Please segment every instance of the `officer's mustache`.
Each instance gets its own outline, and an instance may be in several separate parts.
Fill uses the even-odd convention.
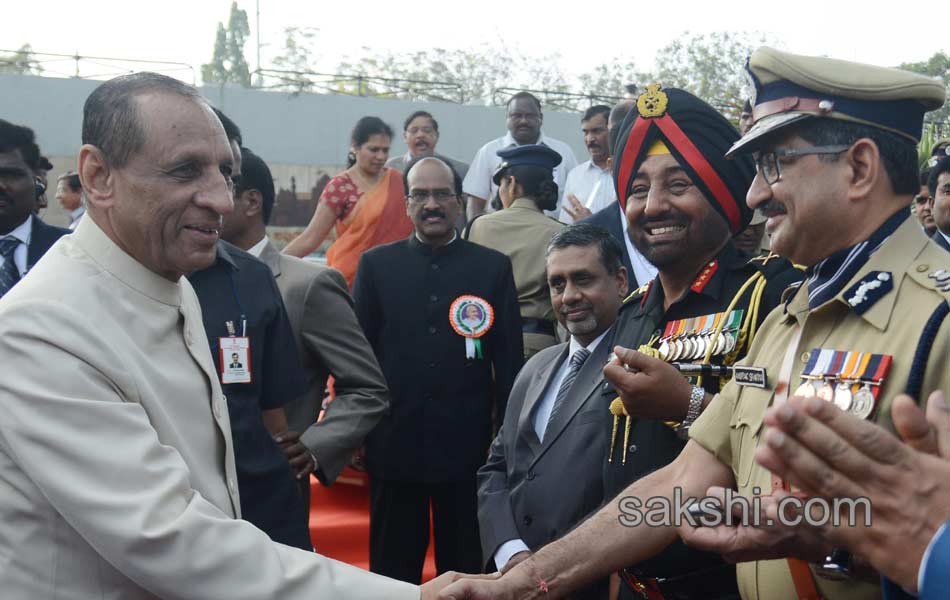
[[[639,216],[636,220],[636,224],[638,228],[643,229],[647,228],[655,224],[672,225],[688,225],[690,220],[683,215],[671,211],[661,215],[649,218],[644,215]]]
[[[787,210],[785,206],[774,199],[767,202],[758,209],[766,218],[778,215],[787,214]]]
[[[445,219],[446,217],[445,213],[440,210],[424,210],[421,214],[421,219],[424,220],[433,217]]]

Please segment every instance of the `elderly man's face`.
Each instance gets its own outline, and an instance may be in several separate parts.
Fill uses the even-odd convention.
[[[184,274],[205,268],[213,262],[223,216],[233,210],[228,180],[233,164],[232,151],[221,124],[207,105],[199,101],[170,93],[150,93],[137,97],[136,102],[145,135],[145,142],[139,152],[132,156],[125,166],[113,170],[115,178],[115,201],[108,217],[118,243],[137,260],[154,272],[174,281]]]
[[[36,207],[35,185],[33,172],[24,160],[18,150],[13,150],[6,152],[0,152],[0,234],[8,233],[24,222]]]

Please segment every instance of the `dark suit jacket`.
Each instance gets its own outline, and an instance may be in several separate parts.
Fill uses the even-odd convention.
[[[283,299],[310,387],[308,394],[284,406],[291,430],[302,432],[301,440],[318,461],[317,476],[324,485],[331,485],[349,462],[351,456],[389,407],[389,395],[380,367],[354,313],[353,304],[345,279],[337,270],[280,253],[269,241],[259,257],[271,269]],[[329,374],[334,376],[335,398],[322,421],[316,424]]]
[[[72,233],[68,229],[52,226],[46,223],[34,214],[32,224],[30,242],[27,251],[27,271],[29,271],[35,264],[49,249],[60,237]]]
[[[599,226],[609,231],[614,238],[619,242],[622,250],[622,257],[623,265],[626,269],[628,274],[628,288],[633,291],[648,282],[637,282],[632,267],[631,261],[624,238],[624,233],[621,221],[620,212],[618,205],[618,200],[614,202],[590,216],[579,222]]]
[[[372,477],[392,481],[423,482],[462,482],[471,480],[484,461],[491,441],[493,412],[503,416],[510,389],[523,361],[521,321],[510,259],[501,253],[461,239],[440,248],[428,247],[411,234],[409,239],[371,249],[362,255],[353,288],[356,314],[382,368],[391,394],[391,410],[367,437],[367,466]],[[479,339],[483,357],[467,358],[465,339],[451,329],[450,308],[455,300],[464,295],[477,295],[494,308],[494,325]]]
[[[498,548],[506,541],[519,538],[534,551],[563,535],[600,505],[603,498],[602,467],[606,454],[606,439],[602,431],[609,426],[611,415],[599,392],[603,378],[602,370],[612,346],[612,329],[601,341],[581,369],[562,407],[545,431],[543,443],[539,441],[533,425],[534,412],[567,356],[569,345],[565,343],[546,348],[531,358],[519,374],[512,389],[503,425],[492,445],[488,461],[478,472],[479,527],[484,558],[489,562]]]
[[[945,250],[950,251],[950,245],[947,241],[941,234],[939,230],[936,230],[931,239],[939,246]]]

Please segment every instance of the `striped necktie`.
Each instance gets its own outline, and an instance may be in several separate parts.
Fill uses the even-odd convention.
[[[19,271],[14,260],[14,252],[21,242],[18,238],[11,237],[0,239],[0,257],[2,257],[4,262],[0,267],[0,297],[6,294],[20,279]]]
[[[552,408],[548,423],[553,423],[557,413],[563,404],[580,370],[587,359],[590,355],[590,351],[585,348],[580,348],[571,356],[569,370],[562,382]]]

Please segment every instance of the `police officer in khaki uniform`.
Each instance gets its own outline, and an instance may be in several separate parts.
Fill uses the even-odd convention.
[[[931,321],[947,299],[930,276],[949,265],[946,253],[928,241],[905,209],[918,188],[916,154],[924,113],[944,104],[944,87],[933,79],[900,71],[825,58],[797,56],[762,47],[751,56],[749,66],[757,88],[753,128],[729,151],[732,155],[752,152],[758,169],[747,197],[748,206],[764,211],[775,251],[807,267],[805,283],[786,295],[785,304],[768,315],[742,364],[764,369],[764,382],[734,379],[717,395],[689,430],[691,440],[673,463],[636,482],[621,494],[629,500],[611,503],[570,534],[543,549],[494,582],[461,582],[445,592],[458,599],[542,591],[559,595],[622,565],[643,562],[680,535],[690,544],[721,551],[738,563],[737,576],[742,598],[766,600],[879,598],[877,579],[852,577],[847,564],[839,564],[837,581],[822,576],[832,552],[808,526],[788,527],[778,524],[753,528],[658,526],[635,509],[649,500],[665,499],[676,508],[676,498],[703,497],[711,487],[737,488],[740,496],[769,495],[773,489],[788,487],[753,461],[756,449],[763,444],[763,412],[794,394],[820,396],[891,429],[890,400],[907,389],[918,401],[937,389],[950,389],[950,321]],[[620,365],[604,369],[609,380],[620,383],[628,374]],[[683,401],[690,391],[686,383],[668,394]],[[617,347],[618,358],[623,363],[630,353]]]
[[[557,343],[555,335],[555,317],[552,307],[545,272],[545,252],[550,240],[564,224],[545,215],[543,210],[552,210],[557,207],[558,189],[553,177],[553,170],[561,161],[561,155],[544,145],[526,145],[499,151],[502,162],[492,179],[499,188],[499,195],[504,210],[478,217],[472,221],[467,233],[467,239],[506,254],[512,263],[522,321],[525,361],[541,350]]]

